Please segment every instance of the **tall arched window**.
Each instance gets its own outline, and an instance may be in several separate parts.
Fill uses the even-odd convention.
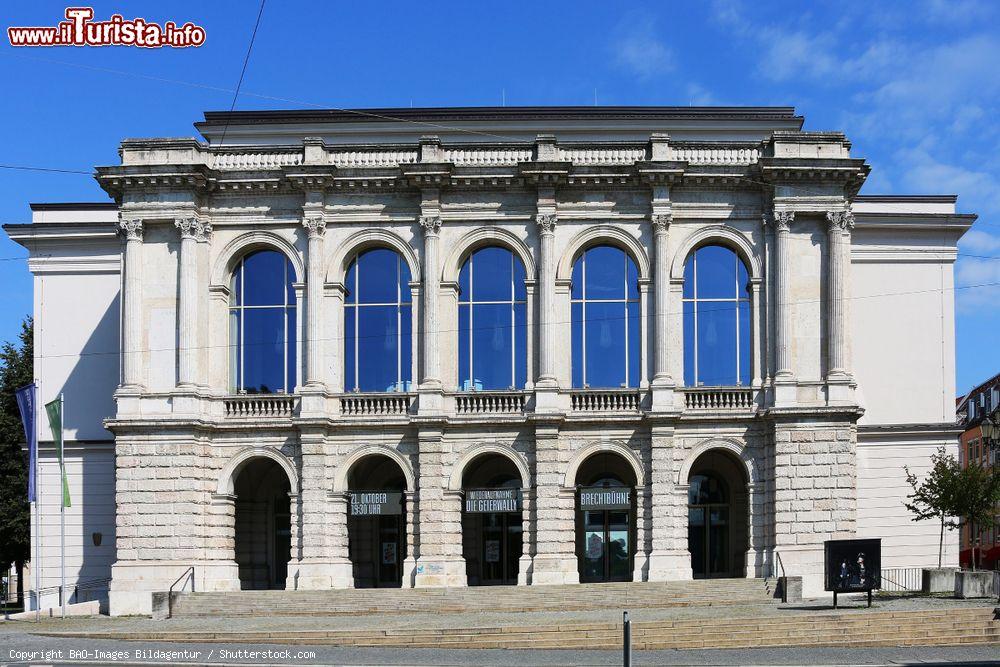
[[[345,386],[347,391],[377,392],[410,391],[412,378],[411,365],[412,321],[409,267],[403,258],[393,250],[378,248],[359,253],[350,263],[346,276],[345,319]]]
[[[750,376],[750,300],[748,271],[741,259],[729,248],[716,245],[707,245],[698,249],[688,257],[685,266],[683,293],[685,384],[689,386],[731,386],[748,384]]]
[[[250,393],[291,393],[296,383],[296,299],[293,287],[295,275],[291,261],[281,252],[270,250],[259,250],[246,255],[238,263],[233,274],[230,296],[231,384],[234,391]]]
[[[459,321],[458,326],[459,388],[463,390],[494,390],[519,389],[525,387],[527,372],[526,289],[524,264],[510,250],[498,247],[486,247],[473,252],[462,266],[459,276]]]
[[[580,254],[573,266],[571,291],[572,349],[572,374],[573,386],[579,388],[596,387],[637,387],[640,379],[640,330],[638,272],[635,262],[621,249],[611,246],[594,246]]]

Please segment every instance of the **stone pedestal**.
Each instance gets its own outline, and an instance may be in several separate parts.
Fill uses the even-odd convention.
[[[993,580],[995,575],[993,571],[982,571],[959,571],[955,573],[954,592],[955,597],[962,599],[994,597],[996,594],[993,588]]]
[[[948,592],[955,592],[955,585],[956,575],[958,568],[950,567],[952,568],[926,568],[922,570],[922,585],[921,590],[924,594]]]

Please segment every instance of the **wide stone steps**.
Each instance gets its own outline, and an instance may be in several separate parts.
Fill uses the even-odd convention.
[[[842,647],[979,644],[1000,643],[1000,622],[997,610],[983,607],[885,612],[868,610],[825,613],[785,611],[782,615],[661,620],[633,623],[633,648],[637,650],[670,649],[837,646]],[[127,640],[331,645],[359,647],[553,649],[616,649],[621,647],[622,626],[616,623],[581,622],[525,626],[445,628],[398,628],[383,630],[338,630],[222,632],[183,631],[59,633],[60,636],[96,637]]]
[[[517,587],[513,586],[494,587],[427,589],[356,589],[313,591],[251,591],[208,593],[186,593],[174,595],[171,607],[173,617],[210,616],[323,615],[422,612],[449,613],[488,611],[573,611],[613,607],[656,608],[732,604],[763,604],[776,603],[773,592],[774,582],[762,579],[726,579],[705,581],[621,583]]]

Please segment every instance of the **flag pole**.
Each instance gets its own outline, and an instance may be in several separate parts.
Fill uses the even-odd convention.
[[[60,412],[60,491],[60,548],[61,552],[60,563],[60,600],[62,611],[62,618],[66,617],[65,561],[65,502],[63,485],[65,478],[64,416],[64,396],[61,392],[59,396]]]
[[[40,490],[38,440],[38,422],[36,418],[32,425],[34,430],[35,448],[35,456],[33,461],[35,486],[34,490],[35,538],[35,561],[32,565],[32,579],[35,592],[35,600],[36,622],[40,622],[41,590],[41,530],[40,507]],[[36,383],[35,393],[36,399],[32,401],[31,410],[37,414],[37,408],[38,384]]]

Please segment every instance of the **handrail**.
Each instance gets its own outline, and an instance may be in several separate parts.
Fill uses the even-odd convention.
[[[782,603],[787,603],[787,577],[781,556],[779,551],[775,550],[774,553],[781,571],[781,579],[783,580],[782,587]]]
[[[195,592],[195,576],[194,578],[195,567],[192,565],[184,571],[180,577],[172,583],[168,590],[167,603],[167,618],[172,618],[172,594],[175,586],[189,575],[191,580],[191,592]]]

